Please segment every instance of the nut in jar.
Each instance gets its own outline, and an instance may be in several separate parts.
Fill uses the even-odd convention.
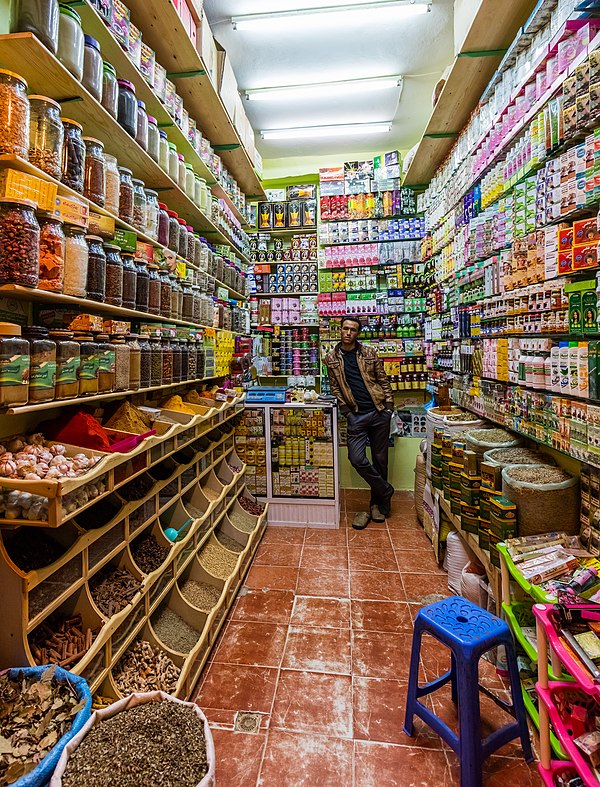
[[[0,126],[2,133],[0,137],[0,154],[8,154],[17,155],[27,160],[29,144],[29,102],[27,96],[27,83],[19,74],[0,68]]]
[[[35,203],[29,200],[7,199],[0,199],[0,284],[11,284],[36,288],[38,284],[39,252],[40,229],[35,214]]]

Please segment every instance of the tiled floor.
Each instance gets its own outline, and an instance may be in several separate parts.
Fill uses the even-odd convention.
[[[343,498],[340,530],[331,531],[297,528],[268,528],[242,591],[230,615],[200,682],[197,700],[209,719],[216,744],[218,787],[381,787],[443,787],[460,784],[457,757],[429,728],[415,721],[416,738],[408,738],[402,731],[413,618],[420,606],[449,594],[445,573],[438,568],[429,542],[416,520],[411,493],[396,494],[393,515],[386,523],[355,532],[350,526],[354,513],[368,502],[363,491],[347,491]],[[540,784],[535,765],[527,766],[519,756],[519,747],[514,741],[486,761],[485,785],[529,787]],[[447,651],[429,638],[422,651],[422,674],[429,680],[447,668]],[[482,699],[483,735],[507,719],[492,701]],[[447,723],[456,724],[456,714],[445,686],[430,702]],[[237,711],[260,713],[260,729],[256,734],[233,731]],[[505,687],[491,666],[482,661],[481,681],[502,692]]]

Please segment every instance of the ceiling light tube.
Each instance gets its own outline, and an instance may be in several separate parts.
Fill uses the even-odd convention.
[[[392,122],[374,122],[372,123],[364,123],[341,125],[318,126],[308,127],[261,130],[261,138],[265,140],[290,139],[303,139],[325,137],[337,137],[367,134],[388,133],[392,127]]]
[[[387,76],[332,82],[250,89],[243,91],[244,98],[250,101],[279,101],[294,100],[306,98],[311,99],[323,97],[332,97],[363,92],[369,92],[402,87],[402,76]]]
[[[248,30],[257,29],[264,30],[296,29],[301,26],[306,27],[320,26],[327,22],[355,24],[362,21],[372,21],[374,11],[386,12],[398,19],[427,13],[430,9],[432,0],[425,2],[417,2],[413,0],[378,0],[374,2],[359,3],[348,5],[297,9],[268,13],[252,14],[232,17],[231,24],[235,30]],[[379,23],[382,13],[375,15]]]

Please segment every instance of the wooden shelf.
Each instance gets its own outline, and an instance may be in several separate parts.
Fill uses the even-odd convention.
[[[281,297],[296,297],[318,295],[318,290],[308,292],[295,292],[273,293],[253,293],[250,297],[268,297],[272,298]]]
[[[317,235],[317,226],[313,227],[302,227],[296,228],[274,229],[262,229],[252,228],[251,234],[270,235],[278,237],[284,237],[294,235]]]
[[[30,33],[19,33],[0,36],[0,63],[21,75],[27,80],[30,91],[46,95],[60,103],[62,116],[72,118],[83,125],[84,135],[98,138],[103,142],[105,152],[117,157],[119,165],[130,168],[136,177],[142,179],[147,187],[159,191],[160,199],[204,234],[212,236],[214,242],[225,243],[239,252],[237,245],[205,215],[185,193],[135,141],[68,70]]]
[[[449,153],[478,103],[493,74],[501,62],[505,51],[536,4],[536,0],[508,0],[500,4],[492,0],[482,0],[459,53],[455,58],[449,75],[429,119],[413,160],[404,178],[403,185],[425,187]]]
[[[228,169],[234,176],[249,199],[267,199],[261,182],[219,95],[208,74],[207,68],[184,28],[174,5],[163,0],[128,0],[132,22],[142,31],[143,39],[155,51],[158,62],[166,68],[170,79],[176,84],[178,92],[184,100],[184,106],[197,121],[204,135],[208,138]]]

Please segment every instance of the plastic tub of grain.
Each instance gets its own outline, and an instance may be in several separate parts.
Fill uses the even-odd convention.
[[[522,445],[523,441],[514,434],[498,427],[491,429],[470,429],[465,432],[465,439],[468,449],[476,453],[481,460],[488,451],[499,448],[510,448]]]
[[[502,470],[502,494],[517,505],[518,536],[534,535],[560,530],[572,535],[579,533],[579,480],[562,468],[542,464],[538,465],[511,465]]]
[[[194,785],[198,787],[215,787],[215,753],[213,740],[206,717],[195,704],[177,699],[161,691],[153,691],[129,696],[93,713],[84,727],[65,747],[49,787],[107,787],[114,784],[117,772],[119,787],[138,787],[142,785]]]
[[[538,465],[542,464],[555,466],[555,461],[548,455],[543,454],[536,450],[525,446],[517,446],[508,448],[496,448],[488,451],[484,454],[483,458],[485,462],[503,468],[510,465],[516,465],[520,464],[529,465]]]

